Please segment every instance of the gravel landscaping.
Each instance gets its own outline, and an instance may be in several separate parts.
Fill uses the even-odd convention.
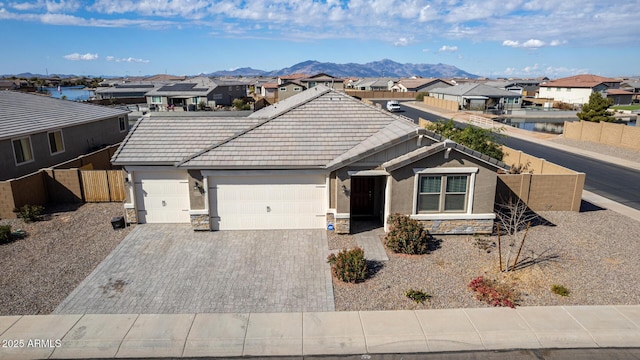
[[[519,305],[573,305],[640,304],[640,283],[636,280],[640,272],[640,262],[636,259],[640,253],[640,222],[607,210],[579,212],[539,212],[551,224],[531,227],[520,260],[530,265],[509,273],[499,273],[498,265],[497,237],[437,236],[439,246],[429,254],[416,256],[395,254],[387,250],[390,260],[376,264],[370,278],[360,284],[347,284],[333,280],[336,311],[484,307],[489,306],[475,299],[467,284],[474,278],[481,275],[510,284],[521,293]],[[122,205],[118,203],[84,204],[76,209],[72,207],[49,208],[47,220],[26,224],[18,219],[2,219],[0,224],[10,224],[15,229],[21,228],[27,231],[29,237],[0,246],[3,275],[0,281],[0,315],[48,314],[77,287],[132,229],[112,230],[110,222],[111,217],[121,215]],[[338,235],[328,232],[329,249],[351,248],[356,244],[356,235]],[[432,298],[423,304],[417,304],[403,295],[410,289],[425,291]],[[565,286],[570,292],[568,298],[551,293],[551,287],[556,284]],[[508,239],[502,237],[503,259]]]
[[[23,229],[29,234],[26,238],[0,245],[0,262],[2,266],[2,277],[0,277],[0,315],[24,315],[49,314],[71,293],[120,242],[129,233],[131,228],[113,230],[110,221],[112,217],[122,215],[122,203],[89,203],[81,206],[59,205],[47,207],[43,221],[25,223],[20,219],[1,219],[0,225],[12,225],[12,230]]]
[[[334,279],[334,293],[337,311],[370,310],[430,309],[477,307],[489,306],[477,300],[467,286],[473,278],[481,275],[511,284],[520,294],[519,306],[635,304],[640,304],[640,284],[637,280],[640,269],[638,258],[640,251],[640,222],[631,219],[608,210],[581,212],[540,212],[553,226],[542,225],[530,228],[519,263],[535,260],[531,265],[509,273],[499,273],[498,248],[491,245],[497,241],[497,237],[449,236],[439,236],[440,248],[427,255],[413,256],[395,254],[387,250],[390,260],[383,263],[381,268],[366,281],[358,284],[345,284]],[[410,288],[423,291],[432,296],[425,304],[417,304],[403,295]],[[551,292],[553,284],[564,285],[570,292],[570,296],[562,297]],[[504,260],[507,239],[501,238]],[[489,244],[488,252],[476,243]]]

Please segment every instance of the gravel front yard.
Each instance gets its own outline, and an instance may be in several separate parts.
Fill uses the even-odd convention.
[[[538,263],[507,274],[498,272],[498,249],[492,246],[489,253],[476,244],[477,239],[471,236],[452,236],[436,237],[441,240],[440,248],[429,254],[418,256],[397,255],[387,250],[390,260],[371,278],[360,284],[345,284],[334,279],[334,293],[337,311],[365,310],[432,309],[488,306],[476,299],[467,286],[472,279],[480,275],[510,283],[521,293],[520,306],[635,304],[640,304],[640,283],[637,278],[640,273],[640,222],[607,210],[580,213],[568,212],[540,212],[541,216],[556,226],[535,226],[529,232],[522,253],[520,262],[535,259]],[[417,304],[403,295],[410,288],[424,291],[433,297],[424,304]],[[549,291],[554,284],[563,285],[571,291],[569,297],[561,297]],[[489,243],[498,242],[496,237],[485,237]],[[340,240],[333,240],[334,248],[340,244]],[[503,236],[503,260],[506,251]]]
[[[508,274],[498,273],[498,253],[496,247],[491,246],[488,252],[478,245],[478,239],[471,236],[450,236],[438,237],[440,247],[428,255],[414,256],[399,255],[387,251],[390,260],[384,263],[371,278],[360,284],[346,284],[334,280],[334,293],[337,311],[483,307],[487,305],[476,300],[466,286],[473,278],[482,275],[511,283],[521,292],[520,305],[575,305],[640,304],[640,260],[640,222],[607,210],[580,212],[540,212],[542,216],[556,226],[536,226],[530,230],[521,257],[523,261],[538,259],[537,263]],[[0,280],[0,315],[49,314],[111,252],[131,230],[112,230],[110,222],[111,217],[121,215],[121,204],[115,203],[86,204],[75,210],[71,208],[50,208],[50,219],[28,225],[17,219],[2,219],[0,224],[10,224],[15,229],[22,228],[30,234],[27,238],[0,246],[0,258],[3,274]],[[355,246],[355,235],[340,236],[330,235],[329,249],[338,249]],[[404,293],[411,288],[424,291],[433,297],[424,304],[417,304],[405,297]],[[553,284],[563,285],[571,291],[569,297],[561,297],[549,291]],[[483,237],[490,244],[498,240],[494,237]],[[506,240],[503,236],[503,258],[506,251]]]
[[[52,206],[46,210],[46,220],[26,224],[20,219],[1,219],[0,225],[11,225],[13,231],[20,228],[28,232],[28,237],[6,244],[0,245],[0,264],[2,264],[2,275],[0,279],[0,315],[30,315],[51,313],[59,303],[67,297],[84,278],[88,276],[95,268],[120,242],[129,233],[131,228],[113,230],[110,221],[112,217],[122,215],[122,203],[88,203],[76,209],[72,206]]]

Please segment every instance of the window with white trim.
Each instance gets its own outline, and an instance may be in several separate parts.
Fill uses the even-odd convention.
[[[16,165],[19,165],[31,162],[34,160],[32,150],[30,137],[21,138],[12,140],[12,143],[14,152],[14,156]]]
[[[64,148],[64,144],[62,134],[62,130],[58,130],[56,131],[48,132],[48,136],[50,153],[52,155],[63,153],[65,149]]]
[[[420,175],[418,185],[417,213],[452,212],[467,212],[467,198],[469,191],[469,175],[464,174],[444,175],[426,174],[428,175]]]
[[[118,120],[119,124],[119,128],[120,132],[123,132],[127,130],[127,126],[126,119],[125,117],[119,117]]]
[[[162,102],[162,97],[160,96],[152,96],[151,98],[151,102],[154,104],[161,104]]]
[[[285,87],[280,87],[279,91],[284,92],[288,91],[287,90],[287,88]]]

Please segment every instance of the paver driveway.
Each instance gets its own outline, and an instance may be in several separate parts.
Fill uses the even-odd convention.
[[[190,225],[162,224],[146,224],[137,226],[101,264],[58,306],[54,313],[187,313],[210,312],[270,312],[335,311],[330,267],[326,262],[328,248],[325,230],[226,231],[214,232],[193,232]]]

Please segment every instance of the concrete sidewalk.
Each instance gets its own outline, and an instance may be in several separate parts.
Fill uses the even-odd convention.
[[[119,358],[259,356],[347,355],[397,353],[421,353],[478,350],[562,348],[640,347],[640,305],[623,306],[597,306],[486,308],[403,311],[279,313],[164,314],[160,315],[147,314],[11,316],[0,317],[0,359],[49,358]]]

